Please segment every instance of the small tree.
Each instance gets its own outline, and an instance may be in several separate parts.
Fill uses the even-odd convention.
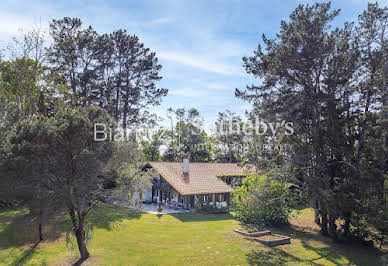
[[[61,199],[62,205],[66,207],[72,222],[72,228],[76,238],[81,257],[79,261],[84,261],[90,256],[86,246],[86,233],[84,227],[85,218],[93,206],[102,186],[102,179],[98,177],[102,171],[105,164],[110,158],[114,147],[112,142],[95,142],[93,135],[93,123],[105,123],[108,127],[115,128],[115,123],[105,111],[96,107],[83,108],[59,110],[53,118],[35,115],[18,123],[7,138],[7,150],[11,158],[15,158],[19,163],[14,165],[23,165],[19,162],[24,162],[26,166],[19,170],[29,175],[18,175],[22,178],[29,178],[33,181],[39,181],[34,185],[41,191],[46,191],[45,196],[49,196],[57,200]],[[28,166],[29,172],[25,171]]]
[[[118,182],[121,186],[121,191],[127,195],[132,198],[137,192],[139,196],[137,207],[142,208],[143,194],[144,191],[151,189],[152,185],[152,179],[156,177],[157,175],[156,171],[152,168],[148,169],[143,169],[143,163],[136,163],[134,164],[128,164],[119,169],[119,175]]]
[[[288,224],[291,217],[292,208],[294,204],[293,198],[291,192],[286,188],[285,184],[279,181],[271,179],[265,175],[252,175],[244,178],[242,186],[236,189],[233,195],[232,203],[236,206],[236,213],[239,219],[244,222],[250,224],[254,224],[258,226]]]

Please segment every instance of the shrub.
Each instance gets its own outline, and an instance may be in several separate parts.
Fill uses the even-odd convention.
[[[207,213],[219,214],[223,214],[228,213],[228,208],[226,207],[218,207],[211,204],[202,204],[197,208],[201,211]]]
[[[209,202],[204,202],[201,196],[197,197],[196,198],[197,203],[196,206],[197,210],[201,212],[207,213],[220,214],[224,214],[229,212],[229,210],[228,206],[220,206],[212,204]]]
[[[292,209],[295,205],[292,194],[284,183],[269,178],[265,175],[252,175],[243,179],[242,186],[236,189],[233,195],[232,203],[236,208],[236,215],[242,222],[259,226],[277,225],[284,224],[288,224],[291,217]]]

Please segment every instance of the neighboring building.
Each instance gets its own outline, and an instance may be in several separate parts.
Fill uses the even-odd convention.
[[[226,207],[229,201],[230,194],[233,190],[231,186],[240,183],[242,178],[248,173],[252,171],[250,166],[241,167],[234,163],[189,163],[188,159],[184,157],[183,163],[175,162],[150,162],[145,165],[144,169],[152,168],[158,173],[158,177],[154,178],[152,190],[145,192],[142,199],[146,202],[160,203],[171,206],[178,207],[190,208],[204,203],[209,204],[216,204],[217,207]],[[229,181],[229,185],[223,181]],[[236,177],[240,181],[235,181]]]

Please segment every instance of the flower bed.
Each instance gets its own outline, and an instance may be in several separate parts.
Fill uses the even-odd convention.
[[[245,236],[257,237],[260,236],[269,235],[272,233],[268,230],[260,231],[254,231],[252,232],[248,230],[244,229],[234,229],[234,232],[238,233]]]
[[[254,240],[263,244],[271,247],[286,244],[290,244],[290,237],[285,236],[276,234],[272,234],[268,235],[264,235],[259,237],[255,237]]]

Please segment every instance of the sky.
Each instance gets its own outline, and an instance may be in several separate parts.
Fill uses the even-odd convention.
[[[0,12],[0,48],[10,42],[12,37],[18,35],[20,29],[28,30],[34,24],[40,23],[46,27],[52,18],[58,19],[65,16],[81,18],[85,26],[91,25],[100,33],[107,33],[120,28],[125,29],[130,33],[138,35],[145,46],[155,51],[163,68],[161,72],[162,80],[158,83],[159,87],[168,88],[169,92],[160,106],[153,107],[151,111],[165,118],[167,108],[198,108],[207,126],[211,127],[219,113],[228,109],[242,116],[252,105],[234,97],[235,88],[243,89],[247,85],[258,82],[245,73],[242,63],[242,57],[251,55],[261,41],[262,33],[272,38],[278,32],[281,20],[287,20],[290,13],[300,4],[311,4],[316,1],[300,1],[278,0],[265,1],[255,0],[207,0],[181,1],[175,0],[105,1],[63,0],[43,1],[21,0],[2,0]],[[361,0],[332,1],[332,7],[341,11],[334,24],[340,26],[346,21],[354,21],[367,6],[367,1]],[[380,6],[388,6],[388,0],[380,0]]]

